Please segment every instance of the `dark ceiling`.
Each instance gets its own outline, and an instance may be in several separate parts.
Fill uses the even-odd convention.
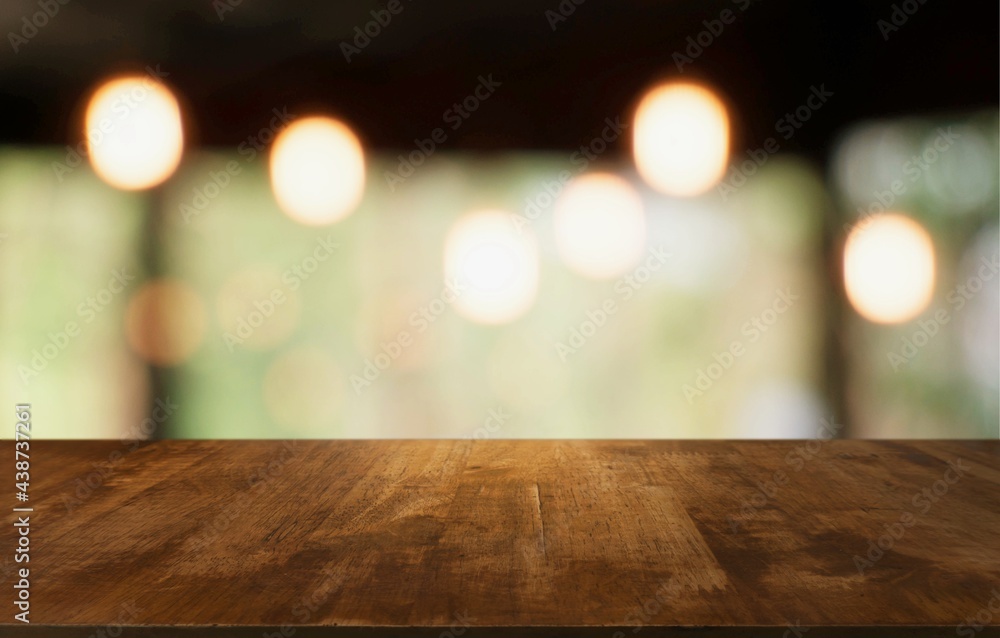
[[[443,112],[474,89],[480,75],[490,75],[502,85],[446,142],[452,149],[575,148],[601,131],[604,117],[628,114],[637,93],[655,79],[673,74],[708,80],[732,101],[740,145],[752,146],[774,134],[774,120],[803,103],[813,86],[823,85],[835,95],[787,146],[821,159],[839,130],[860,119],[909,114],[949,113],[996,107],[998,100],[998,3],[957,3],[944,0],[844,1],[765,0],[685,1],[514,0],[477,2],[398,0],[402,9],[348,64],[340,46],[388,2],[299,3],[270,0],[179,0],[155,2],[71,0],[14,54],[9,33],[21,33],[24,18],[39,10],[37,0],[3,0],[0,24],[9,41],[0,61],[0,142],[59,144],[79,139],[79,101],[105,74],[154,64],[169,73],[168,81],[185,97],[195,144],[234,145],[267,124],[272,108],[286,106],[294,114],[323,109],[351,120],[371,146],[408,147],[441,124]],[[678,74],[672,56],[726,9],[735,17],[682,74]],[[904,5],[915,12],[885,40],[878,24]],[[575,10],[553,30],[545,12],[562,7]],[[220,18],[216,9],[227,1],[236,4]]]

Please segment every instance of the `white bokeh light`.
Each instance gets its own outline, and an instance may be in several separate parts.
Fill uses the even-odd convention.
[[[539,265],[537,244],[532,234],[524,230],[518,232],[511,220],[510,214],[502,211],[488,210],[473,213],[460,218],[449,231],[445,244],[444,270],[446,281],[455,281],[460,285],[455,305],[456,311],[475,322],[490,324],[506,323],[519,317],[534,304],[538,287]]]
[[[597,279],[608,279],[620,276],[635,266],[641,257],[645,246],[645,221],[642,201],[638,193],[626,180],[611,174],[598,173],[583,176],[572,182],[561,195],[555,206],[554,219],[555,240],[560,256],[571,269],[585,276]]]
[[[336,222],[351,213],[361,201],[365,183],[365,162],[361,143],[351,129],[342,122],[326,117],[311,117],[295,121],[278,135],[270,158],[270,172],[272,188],[279,206],[290,218],[307,225],[321,225]]]
[[[644,96],[637,109],[634,122],[633,153],[636,166],[643,179],[655,189],[669,195],[682,196],[698,195],[715,185],[724,174],[728,158],[730,130],[728,114],[723,103],[712,91],[699,85],[683,82],[658,85]]]
[[[877,122],[857,127],[835,147],[832,162],[832,172],[839,188],[843,190],[854,206],[861,206],[864,213],[884,212],[884,207],[877,198],[887,187],[904,176],[903,170],[911,156],[918,150],[910,133],[897,124]]]
[[[181,159],[184,144],[180,108],[177,100],[167,87],[148,76],[129,76],[108,81],[97,90],[89,101],[85,118],[85,131],[89,158],[94,171],[108,184],[124,190],[135,190],[153,187],[163,182],[175,171]]]
[[[935,258],[933,244],[927,231],[915,221],[905,216],[893,213],[873,216],[860,221],[849,234],[844,250],[844,277],[847,296],[854,308],[865,318],[878,323],[900,323],[910,320],[926,308],[933,294],[935,277]]]
[[[954,127],[953,135],[957,138],[943,151],[939,153],[937,162],[926,171],[927,190],[938,200],[944,212],[951,214],[969,212],[988,205],[995,196],[997,188],[997,148],[975,127],[967,125]],[[942,137],[936,130],[925,144],[925,148],[936,148],[933,143]]]

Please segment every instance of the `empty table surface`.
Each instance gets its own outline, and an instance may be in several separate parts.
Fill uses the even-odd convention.
[[[11,601],[0,623],[2,636],[88,636],[103,628],[106,635],[167,636],[650,636],[839,636],[996,635],[1000,613],[1000,441],[564,441],[377,440],[371,441],[166,441],[137,444],[114,441],[32,441],[30,501],[30,525],[30,564],[14,564],[18,513],[10,512],[0,540],[4,589],[13,602],[18,568],[30,567],[30,625],[17,622]]]

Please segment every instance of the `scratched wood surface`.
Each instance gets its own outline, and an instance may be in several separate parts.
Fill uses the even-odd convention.
[[[704,636],[997,635],[1000,614],[1000,441],[941,442],[517,441],[441,441],[164,441],[135,446],[118,442],[32,441],[31,528],[31,625],[14,623],[12,605],[6,602],[0,636],[86,636],[93,628],[126,627],[125,636],[633,636]],[[0,539],[2,556],[14,555],[14,516],[9,514]],[[8,558],[0,571],[11,602],[15,577]]]

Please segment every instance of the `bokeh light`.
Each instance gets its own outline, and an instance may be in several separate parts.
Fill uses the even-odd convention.
[[[291,218],[306,225],[321,225],[335,222],[351,213],[361,201],[365,183],[365,159],[360,141],[351,129],[342,122],[326,117],[309,117],[290,124],[276,139],[270,158],[270,175],[273,192],[282,210]]]
[[[912,175],[904,175],[903,170],[911,156],[920,150],[912,133],[906,126],[897,123],[875,122],[859,126],[836,145],[831,162],[831,170],[834,180],[849,200],[852,207],[860,207],[863,213],[878,213],[886,211],[886,207],[904,200],[897,200],[895,194],[889,191],[892,201],[884,194],[894,181],[906,177],[908,183]]]
[[[634,122],[633,153],[636,166],[642,178],[654,188],[668,195],[689,196],[700,194],[713,186],[724,174],[728,157],[730,130],[728,113],[721,100],[707,88],[692,83],[674,82],[655,87],[644,96],[637,109]]]
[[[150,188],[163,182],[176,170],[181,158],[184,144],[180,108],[177,100],[168,88],[150,76],[130,76],[109,81],[100,87],[89,101],[85,118],[85,132],[89,158],[94,171],[106,182],[120,189],[131,190]]]
[[[844,251],[844,273],[846,292],[853,307],[865,318],[878,323],[899,323],[914,318],[927,307],[933,293],[935,277],[935,257],[933,244],[927,231],[915,221],[903,215],[893,213],[873,216],[858,223],[849,234]]]
[[[455,302],[456,310],[465,317],[481,323],[492,324],[506,323],[519,317],[531,307],[537,295],[539,272],[537,241],[527,229],[517,230],[511,219],[511,214],[504,211],[488,210],[469,214],[459,219],[452,227],[446,239],[444,264],[446,282],[457,281],[460,287]]]
[[[937,199],[942,210],[949,214],[967,213],[988,206],[995,197],[997,186],[997,149],[995,143],[988,139],[975,125],[960,125],[953,128],[952,135],[956,138],[937,156],[937,160],[926,172],[927,187],[930,194]],[[935,148],[934,143],[942,138],[941,132],[935,131],[925,137],[925,148]]]
[[[645,222],[642,201],[635,190],[625,179],[604,172],[583,176],[572,182],[560,196],[554,212],[554,231],[559,254],[569,267],[580,274],[597,279],[609,279],[621,275],[636,265],[642,255],[645,243]]]
[[[239,346],[254,350],[269,350],[287,340],[298,326],[301,306],[298,293],[284,284],[279,274],[270,268],[260,265],[239,270],[224,281],[216,298],[216,315],[228,349],[232,350]]]
[[[205,307],[198,293],[185,282],[170,278],[153,279],[142,285],[129,301],[126,313],[125,325],[127,341],[132,350],[146,361],[161,367],[175,366],[184,362],[196,351],[203,341],[207,326]]]

